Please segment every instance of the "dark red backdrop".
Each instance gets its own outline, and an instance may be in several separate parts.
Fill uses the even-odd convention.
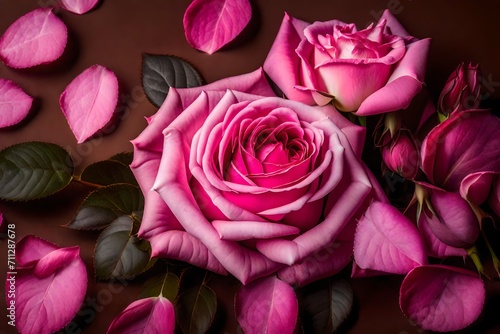
[[[390,8],[410,33],[419,38],[431,37],[433,42],[429,58],[426,84],[431,94],[435,97],[449,74],[460,61],[475,61],[480,63],[485,77],[495,84],[488,87],[491,105],[500,105],[500,31],[498,17],[500,6],[496,1],[468,1],[356,0],[253,0],[255,9],[252,28],[246,37],[228,49],[209,55],[198,52],[188,45],[183,35],[182,16],[190,0],[104,0],[96,10],[82,16],[62,11],[58,13],[69,28],[71,44],[66,64],[45,72],[17,71],[0,64],[0,77],[14,80],[31,95],[39,98],[42,105],[30,121],[14,129],[0,130],[0,149],[16,143],[32,140],[54,142],[70,150],[79,171],[91,162],[102,160],[116,153],[133,150],[129,141],[134,138],[147,126],[143,116],[152,115],[156,109],[144,96],[141,87],[140,71],[142,53],[171,54],[185,58],[200,71],[206,82],[255,70],[262,64],[281,22],[284,12],[307,21],[337,19],[363,26],[378,18],[384,8]],[[129,100],[130,109],[114,133],[78,146],[58,105],[59,96],[69,82],[84,69],[96,63],[109,67],[116,73],[122,85],[122,92]],[[9,223],[15,224],[18,239],[27,234],[35,234],[62,246],[80,245],[82,258],[87,262],[89,274],[93,272],[91,264],[96,235],[92,233],[78,232],[61,227],[71,219],[85,193],[83,188],[73,185],[61,193],[47,199],[26,204],[0,202],[0,209]],[[348,327],[348,333],[422,333],[401,314],[398,305],[398,290],[401,276],[353,280],[353,285],[359,309],[355,312],[352,323]],[[141,284],[129,282],[126,287],[105,283],[95,283],[93,276],[89,275],[88,297],[95,298],[95,313],[87,314],[88,326],[81,333],[104,333],[115,315],[136,298]],[[217,293],[221,307],[218,320],[223,324],[214,329],[215,333],[236,333],[236,325],[232,312],[232,296],[238,284],[235,280],[215,276],[210,282]],[[499,333],[498,310],[500,306],[500,283],[489,283],[486,308],[475,326],[463,333]],[[0,4],[0,35],[17,18],[35,8],[49,5],[56,0],[2,0]],[[4,297],[0,301],[0,333],[16,333],[6,323]],[[6,243],[0,242],[0,282],[4,279],[7,262]]]

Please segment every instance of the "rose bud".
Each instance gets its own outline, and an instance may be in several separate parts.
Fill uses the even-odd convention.
[[[394,137],[390,140],[388,144],[384,145],[381,149],[382,158],[386,166],[392,171],[397,173],[407,179],[414,179],[418,172],[420,162],[419,155],[419,151],[411,133],[407,130],[401,129],[396,132]]]
[[[462,181],[470,174],[487,171],[495,173],[500,171],[500,119],[487,111],[477,110],[470,110],[457,113],[452,113],[449,118],[432,129],[425,138],[421,146],[421,153],[422,169],[431,183],[443,189],[454,192],[459,192]]]
[[[473,211],[467,201],[462,198],[459,194],[448,192],[430,185],[416,184],[416,190],[420,203],[423,207],[419,217],[418,225],[427,224],[434,235],[442,242],[450,246],[460,248],[468,248],[473,246],[479,235],[479,223]]]
[[[448,117],[451,112],[478,108],[480,103],[480,90],[481,86],[480,81],[480,73],[478,65],[468,64],[461,63],[449,77],[438,99],[438,108],[440,113],[446,117]]]
[[[322,105],[333,103],[338,110],[346,112],[355,112],[359,116],[367,116],[389,112],[407,108],[417,93],[421,91],[425,73],[426,60],[430,45],[430,39],[418,39],[409,35],[393,15],[387,9],[377,23],[369,26],[365,29],[359,29],[354,25],[337,20],[309,23],[285,14],[282,24],[271,49],[264,63],[264,69],[271,79],[289,99],[312,105]]]

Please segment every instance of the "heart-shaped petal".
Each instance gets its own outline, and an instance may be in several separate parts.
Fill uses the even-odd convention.
[[[187,9],[184,16],[183,21],[186,39],[190,45],[197,49],[210,54],[215,52],[238,36],[250,21],[252,14],[252,10],[249,0],[194,0]]]
[[[27,68],[52,62],[60,57],[63,53],[67,43],[68,32],[64,23],[52,12],[52,8],[40,8],[32,11],[19,18],[8,28],[0,39],[0,59],[8,66],[14,68]]]
[[[483,281],[476,273],[459,268],[441,265],[427,265],[412,269],[402,282],[399,301],[402,312],[416,324],[426,330],[445,332],[463,329],[477,319],[482,310],[485,299],[485,290]]]
[[[273,276],[269,276],[241,287],[238,291],[235,298],[235,310],[238,321],[243,330],[247,334],[276,333],[291,334],[295,328],[298,312],[298,303],[297,298],[293,289],[290,285]]]
[[[175,325],[175,312],[174,307],[170,301],[166,298],[159,296],[137,300],[132,303],[114,319],[107,331],[107,334],[135,334],[139,333],[158,334],[167,334],[174,333]]]
[[[112,71],[100,65],[94,65],[84,71],[73,80],[66,88],[60,97],[60,106],[78,142],[82,143],[108,124],[111,120],[114,114],[118,99],[119,90],[117,77]]]
[[[9,80],[0,78],[0,128],[11,126],[20,123],[29,113],[31,109],[33,101],[33,98],[27,94],[15,83]]]
[[[369,269],[399,274],[404,274],[417,266],[427,263],[424,244],[415,226],[411,223],[409,219],[391,205],[379,202],[373,202],[358,223],[355,236],[354,245],[354,257],[358,266],[363,269]]]

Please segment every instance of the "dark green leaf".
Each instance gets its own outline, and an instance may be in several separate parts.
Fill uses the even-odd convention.
[[[217,308],[217,299],[215,294],[212,289],[203,284],[197,287],[192,287],[182,292],[178,297],[175,306],[177,321],[181,329],[184,334],[202,334],[207,332],[213,321]]]
[[[133,153],[131,152],[123,152],[112,156],[107,160],[116,161],[128,166],[131,164],[133,160]]]
[[[137,182],[130,168],[126,165],[120,162],[112,160],[107,160],[103,161],[97,162],[86,167],[81,176],[81,180],[92,183],[104,186],[119,183],[125,183],[135,185],[137,185]]]
[[[92,192],[82,203],[76,216],[68,227],[76,229],[98,229],[106,227],[119,217],[125,215],[141,217],[139,212],[143,210],[144,200],[140,189],[136,186],[125,184],[115,184],[101,188]]]
[[[353,304],[354,296],[352,288],[348,282],[344,280],[336,280],[332,281],[330,286],[332,299],[331,300],[331,309],[334,331],[346,320],[350,313],[352,309]]]
[[[97,279],[121,278],[129,278],[137,275],[145,271],[150,266],[150,248],[146,251],[142,249],[142,244],[148,242],[132,235],[133,221],[129,216],[122,216],[115,221],[101,233],[97,241],[94,260],[95,270]]]
[[[354,297],[352,289],[348,283],[344,280],[324,280],[313,283],[299,291],[300,300],[300,315],[305,332],[315,334],[332,333],[338,328],[351,312]]]
[[[23,201],[42,198],[55,193],[66,187],[72,179],[73,171],[73,163],[67,151],[55,144],[38,142],[27,142],[8,147],[0,152],[0,198],[11,200],[19,200]]]
[[[170,87],[181,88],[186,88],[200,86],[203,82],[202,78],[195,68],[185,61],[175,56],[157,55],[143,54],[142,77],[142,84],[145,92],[150,101],[157,107],[160,107],[166,97]]]
[[[173,302],[178,294],[179,286],[179,277],[172,273],[168,273],[155,276],[148,280],[145,284],[143,290],[140,295],[138,299],[153,297],[157,297],[161,295],[166,298]]]

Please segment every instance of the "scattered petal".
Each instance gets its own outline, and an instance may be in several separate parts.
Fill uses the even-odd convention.
[[[135,334],[139,333],[158,334],[167,334],[174,333],[175,325],[175,312],[172,304],[167,298],[161,297],[155,297],[137,300],[132,303],[114,319],[107,331],[107,334]]]
[[[191,46],[208,54],[212,54],[224,46],[238,36],[250,21],[252,14],[252,9],[249,0],[194,0],[187,9],[184,15],[183,22],[186,39]]]
[[[28,263],[34,267],[17,267],[17,275],[12,279],[8,274],[6,282],[6,293],[11,289],[11,285],[15,284],[15,294],[7,294],[7,304],[16,303],[16,327],[22,334],[49,334],[57,331],[67,325],[76,314],[80,308],[85,295],[87,284],[87,274],[85,265],[79,255],[79,247],[59,248],[52,244],[33,236],[28,236],[19,241],[21,255],[16,257],[19,263]]]
[[[362,269],[369,269],[398,274],[405,274],[415,267],[427,263],[425,248],[417,229],[406,217],[395,208],[388,204],[377,202],[373,202],[359,222],[357,228],[354,243],[354,258],[358,266]]]
[[[52,8],[40,8],[32,11],[19,18],[8,28],[0,39],[0,59],[8,66],[14,68],[27,68],[43,64],[51,63],[60,57],[64,52],[67,42],[68,35],[67,28],[63,22],[52,12]]]
[[[459,268],[440,265],[428,265],[415,268],[408,274],[402,283],[400,291],[400,307],[404,314],[410,318],[412,322],[426,330],[445,332],[463,329],[477,319],[482,310],[485,299],[485,292],[484,283],[476,273]]]
[[[66,88],[60,97],[60,106],[78,142],[81,143],[85,141],[110,122],[114,114],[118,99],[118,80],[115,74],[108,69],[100,65],[94,65],[84,71],[73,80]]]
[[[298,303],[297,298],[293,289],[290,285],[273,276],[269,276],[241,287],[238,291],[235,298],[235,310],[238,322],[246,334],[267,333],[280,333],[285,334],[292,333],[296,324],[298,312]]]
[[[76,14],[84,14],[90,11],[91,10],[98,4],[99,0],[60,0],[62,8]]]
[[[9,80],[0,78],[0,128],[8,127],[20,123],[28,115],[33,103],[33,98],[25,93],[17,84]]]

